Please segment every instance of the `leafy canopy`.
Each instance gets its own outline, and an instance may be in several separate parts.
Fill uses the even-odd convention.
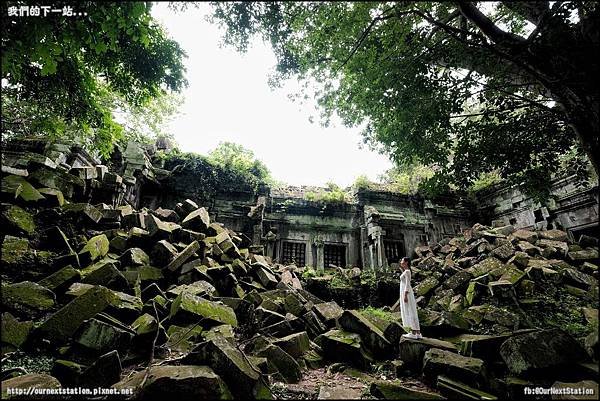
[[[115,3],[79,2],[75,5],[65,2],[54,2],[53,8],[70,6],[86,12],[88,16],[64,17],[59,13],[41,17],[7,16],[9,7],[20,7],[25,2],[1,2],[0,11],[3,16],[1,49],[2,53],[2,115],[8,135],[71,134],[92,138],[88,141],[105,155],[112,149],[112,143],[123,136],[123,128],[114,121],[111,107],[117,97],[133,107],[142,107],[169,91],[178,92],[186,85],[182,58],[186,55],[176,42],[168,38],[163,30],[150,14],[151,2],[121,2]]]
[[[547,188],[552,174],[558,168],[558,156],[574,148],[581,155],[585,152],[597,170],[598,133],[598,97],[591,88],[598,85],[598,63],[590,54],[599,47],[597,33],[600,9],[596,2],[503,2],[485,3],[457,2],[214,2],[212,20],[225,28],[224,42],[245,52],[252,37],[257,35],[270,42],[277,58],[275,73],[270,79],[274,86],[293,76],[304,82],[303,92],[297,95],[317,99],[324,124],[337,112],[347,126],[364,126],[364,141],[386,153],[401,168],[418,162],[436,171],[424,184],[433,193],[450,187],[467,188],[483,174],[496,172],[502,177],[527,188]]]
[[[256,158],[252,151],[238,144],[230,142],[220,142],[218,146],[208,154],[207,160],[215,165],[247,175],[254,177],[260,183],[268,183],[272,180],[270,171],[262,161]]]

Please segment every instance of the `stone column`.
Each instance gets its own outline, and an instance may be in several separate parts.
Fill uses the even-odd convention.
[[[316,246],[316,267],[318,272],[323,273],[325,268],[324,263],[324,245],[322,241],[317,241]]]

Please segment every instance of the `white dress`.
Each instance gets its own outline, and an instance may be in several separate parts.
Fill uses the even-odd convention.
[[[409,269],[407,269],[400,275],[400,308],[403,327],[410,327],[412,330],[419,331],[420,329],[415,297],[411,284],[411,273]],[[408,302],[404,303],[404,295],[405,291],[408,291]]]

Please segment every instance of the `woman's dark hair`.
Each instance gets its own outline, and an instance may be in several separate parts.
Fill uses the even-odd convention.
[[[411,259],[408,257],[403,257],[401,260],[401,262],[407,261],[406,262],[408,265],[410,269],[411,266]]]

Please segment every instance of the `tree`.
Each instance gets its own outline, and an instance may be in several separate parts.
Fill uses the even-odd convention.
[[[104,155],[112,149],[112,142],[122,136],[122,127],[114,121],[110,106],[117,96],[133,107],[140,107],[170,91],[178,92],[186,84],[182,59],[185,54],[176,42],[168,38],[162,28],[150,15],[151,3],[137,2],[104,3],[90,2],[54,2],[52,9],[71,7],[88,14],[70,17],[52,13],[46,16],[30,17],[9,16],[8,8],[25,6],[25,2],[3,2],[0,7],[3,21],[1,31],[2,69],[3,131],[13,135],[76,132],[88,137]],[[26,3],[30,7],[44,4]]]
[[[272,180],[270,171],[262,161],[257,159],[252,151],[238,144],[230,142],[221,142],[216,148],[209,153],[207,158],[209,162],[213,164],[228,170],[232,170],[252,177],[260,183],[270,183]]]
[[[598,173],[600,117],[598,93],[598,36],[600,5],[595,2],[512,2],[478,3],[458,1],[452,2],[323,2],[213,3],[212,20],[225,27],[224,42],[245,52],[252,37],[258,35],[270,42],[277,58],[276,72],[271,81],[274,86],[292,76],[306,82],[305,98],[316,96],[325,124],[335,111],[349,127],[365,124],[364,141],[380,147],[401,167],[417,162],[434,168],[436,173],[428,182],[430,188],[447,188],[450,183],[466,189],[483,173],[497,171],[502,176],[520,184],[547,185],[558,166],[558,157],[574,147],[585,153]]]

